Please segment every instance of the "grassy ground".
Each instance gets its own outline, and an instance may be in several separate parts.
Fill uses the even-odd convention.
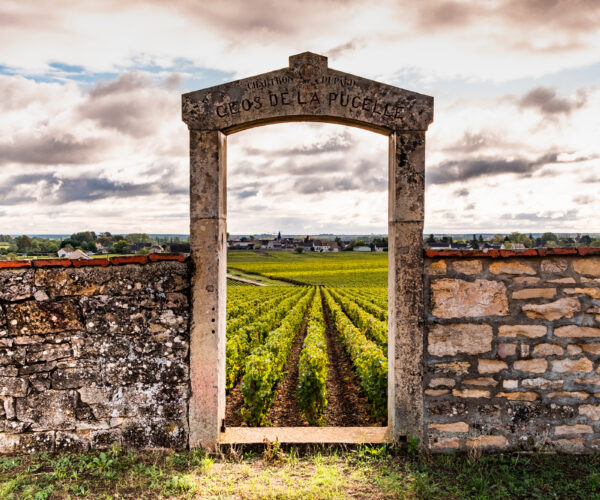
[[[296,447],[283,452],[276,443],[259,452],[236,449],[210,456],[200,452],[159,452],[133,453],[114,448],[108,451],[83,454],[16,456],[0,458],[0,499],[91,498],[113,499],[122,498],[428,498],[451,499],[553,498],[580,499],[600,498],[600,457],[553,456],[549,455],[433,456],[412,454],[385,447],[365,446],[350,450],[317,449],[300,453]]]

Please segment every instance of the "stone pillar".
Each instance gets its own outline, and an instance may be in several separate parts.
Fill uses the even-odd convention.
[[[390,134],[389,185],[389,273],[388,292],[389,296],[388,359],[388,414],[389,424],[394,439],[404,436],[414,436],[423,442],[423,328],[424,300],[422,240],[424,213],[424,174],[425,132],[402,132]]]
[[[202,131],[190,129],[190,188],[191,220],[190,235],[191,255],[193,262],[192,287],[190,357],[191,398],[189,404],[189,447],[194,448],[201,446],[211,448],[218,443],[220,425],[225,416],[225,373],[226,303],[226,136],[218,131]]]

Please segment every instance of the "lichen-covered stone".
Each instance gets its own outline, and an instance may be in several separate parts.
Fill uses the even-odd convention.
[[[564,350],[562,346],[554,344],[545,343],[534,346],[533,353],[532,355],[536,357],[544,357],[556,355],[562,355]]]
[[[511,298],[521,300],[537,298],[553,298],[556,294],[556,288],[531,288],[529,289],[525,289],[514,291]]]
[[[584,288],[565,288],[563,291],[567,294],[578,294],[587,295],[594,299],[600,299],[600,288],[595,288],[588,287]]]
[[[487,447],[496,448],[503,448],[508,445],[508,441],[506,437],[497,435],[490,435],[486,436],[482,436],[472,437],[467,438],[466,446],[470,448],[483,448]]]
[[[514,337],[521,336],[529,338],[537,338],[545,336],[547,332],[547,327],[542,325],[501,325],[499,328],[499,336],[504,337]]]
[[[600,420],[600,405],[580,405],[578,411],[579,409],[579,414],[588,418],[595,421]]]
[[[31,269],[0,269],[0,300],[11,302],[24,300],[32,297],[33,291],[34,271]]]
[[[513,363],[514,370],[516,370],[533,373],[541,373],[545,372],[548,366],[548,363],[546,359],[536,358],[538,359],[522,360],[518,360]]]
[[[499,281],[483,280],[477,280],[470,282],[457,279],[438,279],[431,284],[432,298],[432,314],[440,318],[476,317],[508,314],[508,301],[505,284]]]
[[[458,353],[471,354],[479,354],[487,352],[491,350],[492,335],[492,328],[488,325],[462,324],[455,324],[451,325],[434,325],[429,332],[428,339],[428,351],[431,355],[439,357],[446,356],[452,356]]]
[[[6,396],[21,397],[25,396],[27,392],[28,384],[27,380],[21,378],[11,377],[0,377],[0,396]]]
[[[478,373],[497,373],[508,368],[507,363],[503,361],[492,359],[478,359]]]
[[[592,371],[593,366],[593,362],[587,358],[583,357],[578,359],[561,359],[552,361],[552,371],[560,373],[567,372],[583,372],[588,373]]]
[[[457,260],[452,263],[452,266],[455,271],[459,273],[468,275],[479,274],[482,270],[483,266],[481,260],[464,260],[460,259],[462,260]]]
[[[68,429],[74,428],[76,421],[75,407],[76,401],[73,393],[69,391],[46,390],[45,392],[32,395],[27,398],[19,398],[16,402],[16,413],[18,420],[31,423],[34,430],[45,430]]]
[[[549,274],[561,274],[567,270],[568,266],[567,260],[559,258],[548,258],[542,260],[540,266],[542,273]]]
[[[529,304],[522,306],[523,312],[530,318],[535,319],[537,318],[551,320],[551,321],[563,318],[572,318],[575,312],[579,312],[581,309],[581,303],[577,298],[571,297],[563,298],[547,304]]]
[[[557,337],[561,337],[582,338],[586,337],[591,338],[595,338],[600,337],[600,328],[590,327],[585,327],[574,325],[569,325],[556,328],[555,327],[554,334]]]
[[[438,423],[430,424],[429,428],[440,432],[453,433],[464,433],[469,432],[469,425],[464,422],[455,422],[451,423]]]
[[[573,263],[573,267],[576,272],[582,275],[592,276],[596,277],[600,276],[600,258],[596,257],[585,257],[587,258],[577,259]]]
[[[555,427],[555,435],[583,434],[593,433],[593,429],[591,426],[583,424],[576,424],[574,425],[563,425]]]
[[[80,319],[80,312],[76,301],[70,298],[59,301],[38,302],[34,300],[21,303],[10,304],[6,306],[6,311],[9,333],[12,335],[22,335],[45,334],[80,330],[82,326]]]
[[[509,260],[507,261],[501,261],[493,262],[489,267],[490,272],[494,274],[523,275],[535,275],[536,271],[530,264],[517,261]]]
[[[447,265],[445,260],[438,260],[440,261],[435,261],[429,264],[428,269],[429,275],[434,276],[445,275],[447,271]]]

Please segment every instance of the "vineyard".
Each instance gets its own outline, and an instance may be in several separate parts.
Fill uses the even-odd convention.
[[[387,273],[387,255],[310,254],[300,255],[283,252],[272,254],[259,254],[252,252],[237,252],[228,258],[228,272],[265,278],[269,286],[255,286],[228,278],[226,352],[227,426],[299,425],[385,425],[387,414]]]

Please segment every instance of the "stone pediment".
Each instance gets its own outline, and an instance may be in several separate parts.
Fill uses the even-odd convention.
[[[190,129],[205,130],[219,130],[227,134],[264,124],[294,121],[317,121],[337,123],[359,127],[386,134],[396,131],[425,131],[433,119],[433,97],[428,96],[328,68],[326,57],[307,52],[289,57],[289,67],[182,95],[183,120]]]

